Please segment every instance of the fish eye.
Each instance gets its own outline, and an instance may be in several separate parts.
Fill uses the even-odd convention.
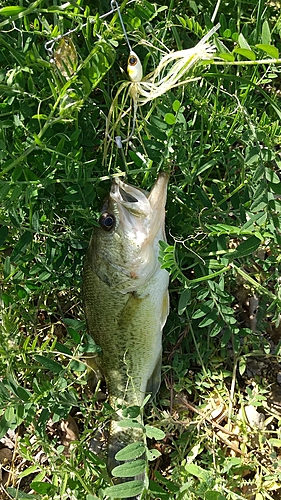
[[[128,63],[130,66],[134,66],[136,65],[138,61],[136,57],[134,56],[130,56],[128,62]]]
[[[109,231],[113,229],[115,225],[115,219],[114,215],[107,212],[105,212],[101,214],[99,221],[100,226],[106,231]]]

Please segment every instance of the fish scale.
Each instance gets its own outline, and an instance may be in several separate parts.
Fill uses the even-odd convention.
[[[167,271],[161,268],[158,258],[159,252],[159,240],[165,240],[164,224],[165,218],[165,207],[168,178],[167,173],[161,173],[149,194],[118,179],[113,181],[108,199],[103,207],[99,227],[94,229],[85,260],[83,275],[83,295],[85,314],[89,333],[102,349],[102,353],[96,358],[98,368],[106,380],[110,404],[115,411],[109,430],[108,455],[108,468],[110,472],[118,463],[115,459],[116,453],[129,443],[143,440],[142,429],[121,427],[118,423],[122,418],[122,407],[141,406],[147,393],[156,394],[159,388],[161,378],[162,332],[169,311],[168,283],[169,277]]]

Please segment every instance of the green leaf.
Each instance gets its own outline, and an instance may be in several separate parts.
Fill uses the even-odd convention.
[[[59,363],[55,361],[50,358],[45,357],[40,355],[36,355],[35,354],[34,359],[39,363],[45,368],[52,372],[57,374],[61,373],[62,370],[63,372],[64,367]]]
[[[167,140],[167,136],[165,132],[158,127],[154,126],[155,125],[148,124],[147,126],[147,130],[149,131],[151,135],[160,141],[164,141]],[[143,165],[143,161],[139,159],[141,165]],[[134,159],[133,155],[131,155],[132,157],[132,159]]]
[[[232,33],[230,29],[228,29],[228,28],[223,31],[223,36],[226,38],[230,38]]]
[[[209,490],[205,492],[204,496],[204,500],[227,500],[227,497],[226,497],[219,492],[215,491],[214,491]]]
[[[170,500],[171,498],[170,493],[168,493],[155,481],[150,480],[149,483],[149,491],[153,494],[153,498],[161,499],[166,500]]]
[[[130,481],[113,486],[109,487],[104,490],[104,493],[108,496],[112,498],[117,498],[119,499],[135,497],[141,493],[144,487],[144,485],[143,481],[142,481],[132,480],[134,481]]]
[[[278,184],[276,185],[280,186],[280,180],[276,172],[275,173],[272,169],[266,168],[265,170],[266,178],[269,182],[273,184]]]
[[[81,362],[77,360],[72,360],[70,364],[70,369],[74,371],[81,372],[83,372],[87,370],[87,366],[86,364]]]
[[[75,329],[80,330],[84,328],[85,324],[85,322],[80,320],[68,318],[63,318],[64,323],[69,326]],[[88,339],[88,335],[86,338]]]
[[[233,54],[225,53],[219,53],[218,56],[222,59],[229,62],[234,62],[235,60],[235,58]]]
[[[240,33],[238,38],[238,42],[241,49],[245,49],[251,51],[251,47],[250,46],[245,38],[242,33]]]
[[[1,15],[5,17],[14,16],[26,10],[26,8],[21,6],[8,6],[0,9],[0,17]]]
[[[94,340],[90,335],[86,334],[84,334],[83,340],[84,340],[83,344],[80,346],[79,347],[79,352],[84,353],[99,353],[102,351],[100,347],[100,346],[97,345]]]
[[[223,325],[222,325],[219,323],[215,325],[212,329],[210,333],[210,337],[214,337],[216,336],[222,331]]]
[[[122,415],[125,417],[130,418],[137,418],[140,414],[140,407],[135,405],[136,406],[131,406],[123,409],[122,411]]]
[[[139,17],[135,17],[130,20],[130,23],[134,29],[138,29],[141,25],[141,19]]]
[[[81,342],[81,336],[76,330],[76,329],[69,327],[68,326],[67,330],[72,339],[78,344]]]
[[[32,234],[30,231],[26,231],[21,237],[17,244],[16,245],[11,255],[11,261],[15,263],[19,261],[22,255],[25,251],[31,242],[32,240]]]
[[[153,448],[149,450],[147,450],[147,457],[148,461],[153,461],[159,457],[160,455],[161,457],[161,452],[158,450],[154,448]]]
[[[11,427],[11,423],[8,421],[6,419],[3,415],[2,418],[0,420],[0,439],[4,436]]]
[[[211,225],[207,224],[206,227],[210,232],[210,235],[221,235],[225,234],[230,235],[238,235],[241,233],[241,229],[239,227],[227,225],[228,224],[221,224]]]
[[[18,477],[21,478],[25,477],[29,475],[39,471],[41,469],[37,467],[39,466],[38,465],[34,465],[27,468],[20,473]]]
[[[148,438],[152,439],[153,438],[157,440],[161,440],[164,439],[166,434],[160,429],[157,428],[149,425],[145,425],[145,432]]]
[[[5,411],[4,415],[7,422],[12,423],[14,422],[15,416],[15,408],[12,406],[8,406]]]
[[[32,227],[37,234],[39,230],[39,214],[37,210],[36,213],[35,211],[32,217]]]
[[[32,497],[31,495],[21,491],[18,488],[8,487],[7,490],[10,496],[15,499],[20,500],[31,500],[29,499],[36,500],[41,498],[41,497],[35,494],[32,494]]]
[[[229,457],[231,458],[226,458],[222,472],[224,474],[229,472],[232,467],[241,467],[242,463],[241,462],[241,458],[237,457]]]
[[[280,448],[281,446],[281,439],[274,438],[270,438],[269,440],[268,438],[268,442],[274,447],[276,447]]]
[[[21,399],[26,402],[30,401],[31,395],[31,393],[29,391],[24,388],[20,386],[18,386],[17,389],[17,394],[19,397]]]
[[[186,22],[184,18],[182,16],[176,15],[177,18],[184,28],[186,27]]]
[[[261,240],[255,236],[251,236],[251,237],[239,244],[235,251],[230,254],[225,255],[229,259],[240,258],[245,257],[253,253],[261,244]]]
[[[175,113],[178,112],[181,106],[181,104],[179,100],[175,100],[173,103],[173,110]]]
[[[209,473],[200,467],[195,464],[192,463],[190,464],[185,465],[185,471],[190,474],[204,481],[207,481],[209,477]]]
[[[137,443],[132,443],[128,445],[118,452],[115,457],[117,461],[123,461],[130,460],[141,457],[145,452],[145,447],[143,442],[135,442]]]
[[[112,471],[112,475],[115,477],[134,477],[144,472],[146,467],[146,461],[142,459],[138,459],[133,461],[124,463],[124,464],[116,466]]]
[[[61,353],[65,354],[69,356],[72,356],[72,351],[66,346],[65,345],[58,342],[56,342],[56,346],[55,346],[57,351]]]
[[[200,186],[196,185],[195,184],[194,189],[199,199],[204,207],[208,208],[212,208],[212,204],[208,197],[207,196],[204,191]]]
[[[176,118],[174,114],[170,113],[166,113],[164,117],[165,122],[170,125],[171,125],[175,124],[176,120]]]
[[[210,313],[213,309],[213,302],[211,301],[207,302],[209,303],[204,303],[200,304],[200,306],[194,313],[193,312],[192,319],[198,319]]]
[[[189,289],[185,289],[181,292],[178,304],[178,314],[181,315],[182,315],[186,308],[190,300],[191,296],[191,290]]]
[[[280,58],[279,57],[279,51],[275,46],[267,44],[257,44],[256,47],[261,50],[262,50],[268,54],[270,56],[276,59]]]
[[[239,360],[239,372],[242,377],[245,372],[247,365],[246,358],[243,356],[241,356]]]
[[[151,398],[151,394],[147,394],[146,397],[145,397],[143,402],[140,408],[143,409],[147,403]]]
[[[30,483],[31,488],[35,490],[38,493],[42,495],[53,493],[55,492],[57,488],[54,485],[47,482],[40,482],[34,481]]]
[[[233,52],[237,53],[237,54],[241,55],[250,60],[254,61],[256,60],[256,56],[255,54],[252,50],[241,48],[235,48]]]
[[[125,420],[120,420],[117,425],[123,428],[138,428],[142,429],[143,427],[143,425],[136,421],[132,419],[123,419]]]
[[[215,159],[211,159],[202,165],[197,168],[196,173],[197,176],[201,174],[205,171],[209,169],[216,164],[216,160]]]
[[[161,483],[165,485],[168,490],[174,493],[178,492],[180,489],[180,488],[174,481],[170,480],[165,477],[157,470],[155,470],[154,473],[155,478]]]
[[[241,230],[241,234],[247,234],[248,231],[248,234],[253,233],[255,230],[255,223],[260,219],[261,215],[261,213],[256,213],[258,214],[249,214],[248,213],[249,217],[246,223],[242,226]],[[256,197],[256,192],[255,195]]]
[[[2,226],[0,229],[0,247],[2,246],[8,235],[9,231],[7,226]]]
[[[217,311],[213,310],[199,323],[198,327],[201,328],[206,327],[218,321]]]
[[[267,20],[266,19],[263,23],[262,30],[262,44],[267,45],[269,45],[271,42],[271,34],[269,24]]]
[[[45,479],[46,475],[46,470],[41,470],[33,479],[34,482],[41,482]]]
[[[16,412],[17,414],[16,419],[18,423],[18,424],[22,422],[24,420],[25,416],[25,407],[27,410],[27,405],[25,405],[19,404],[18,406],[17,404]],[[30,406],[29,404],[28,406]]]
[[[114,63],[116,56],[116,51],[112,48],[110,44],[105,42],[104,40],[101,40],[96,43],[91,52],[84,63],[85,66],[87,66],[88,74],[87,76],[92,85],[92,89],[96,87]]]

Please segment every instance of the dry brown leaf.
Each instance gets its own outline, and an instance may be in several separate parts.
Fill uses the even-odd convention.
[[[13,452],[8,448],[3,448],[1,449],[0,450],[0,462],[1,464],[5,464],[11,462],[13,456]]]
[[[265,415],[257,411],[256,407],[255,407],[251,405],[248,405],[244,407],[244,409],[248,423],[252,428],[257,428],[262,429],[264,426]]]
[[[13,430],[9,429],[5,435],[0,440],[1,445],[5,445],[3,446],[11,449],[14,449],[16,440],[16,434],[15,430]]]
[[[77,425],[74,419],[69,415],[67,420],[62,420],[59,425],[59,429],[61,433],[61,441],[62,443],[65,447],[65,452],[68,452],[70,446],[73,441],[77,441],[79,438],[79,430]]]

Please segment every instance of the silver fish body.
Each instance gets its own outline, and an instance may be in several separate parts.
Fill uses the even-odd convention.
[[[110,471],[116,465],[115,454],[127,444],[140,438],[140,429],[123,429],[117,424],[122,418],[122,407],[141,406],[147,393],[155,395],[159,388],[161,376],[162,338],[162,330],[167,318],[169,307],[168,285],[169,277],[167,271],[161,268],[158,258],[159,252],[159,240],[165,240],[164,221],[168,174],[161,173],[149,194],[118,179],[113,181],[109,196],[102,210],[99,227],[94,229],[85,260],[83,275],[83,294],[85,314],[89,333],[102,349],[102,353],[95,360],[106,381],[110,403],[116,412],[116,417],[111,421],[108,451],[108,467]]]

